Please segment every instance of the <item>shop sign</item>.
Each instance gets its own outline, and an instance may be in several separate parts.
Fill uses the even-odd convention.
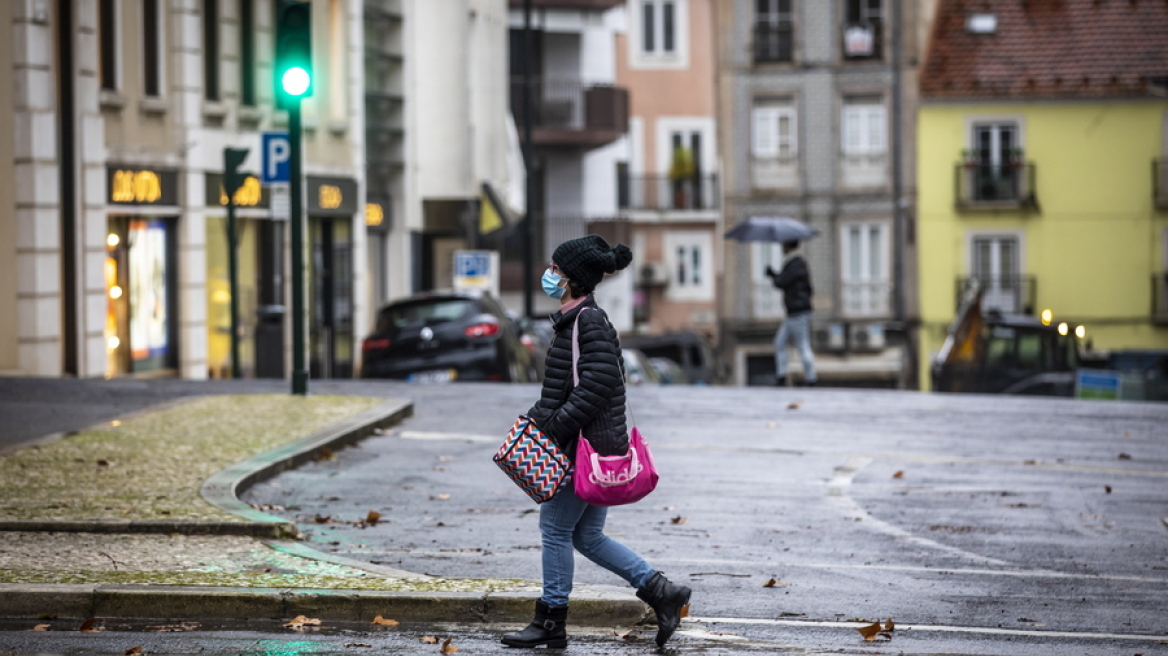
[[[177,171],[156,170],[131,167],[109,166],[107,170],[108,190],[108,200],[110,204],[129,205],[153,205],[170,206],[177,205]]]
[[[307,186],[308,214],[314,216],[333,216],[338,217],[354,215],[357,211],[358,205],[356,181],[348,178],[319,177],[309,176]]]
[[[269,193],[267,189],[263,187],[258,177],[254,175],[247,175],[242,184],[234,195],[234,203],[237,208],[246,209],[268,209],[270,205]],[[211,207],[226,206],[228,199],[223,184],[223,175],[216,173],[206,173],[206,206]]]

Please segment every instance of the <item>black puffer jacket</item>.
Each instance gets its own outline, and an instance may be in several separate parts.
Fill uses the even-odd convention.
[[[548,351],[545,376],[540,399],[527,413],[537,425],[574,459],[577,440],[581,430],[599,455],[624,455],[628,449],[628,430],[626,420],[626,400],[618,335],[604,311],[597,306],[593,296],[589,295],[581,304],[565,313],[556,312],[551,318],[556,335]],[[579,328],[580,335],[579,386],[573,386],[572,365],[573,325],[580,311]]]
[[[813,291],[807,264],[802,256],[795,256],[786,261],[780,272],[772,276],[773,284],[784,292],[784,304],[788,316],[811,311]]]

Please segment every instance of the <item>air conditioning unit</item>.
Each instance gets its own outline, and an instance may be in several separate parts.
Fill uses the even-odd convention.
[[[812,333],[812,345],[814,350],[824,352],[843,351],[846,345],[846,341],[845,328],[843,324],[835,323],[830,324],[826,324],[813,328]]]
[[[855,351],[879,351],[885,349],[885,332],[883,324],[865,324],[853,326],[852,345]]]
[[[641,266],[639,284],[651,286],[664,286],[668,284],[670,279],[668,265],[663,262],[651,262]]]

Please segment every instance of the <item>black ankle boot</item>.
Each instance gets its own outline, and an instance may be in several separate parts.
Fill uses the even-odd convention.
[[[562,648],[567,647],[566,622],[568,606],[553,608],[541,600],[537,600],[534,618],[530,625],[520,632],[504,635],[501,641],[504,645],[511,647],[533,648],[542,645],[546,645],[550,648]]]
[[[651,606],[656,613],[658,629],[655,643],[662,648],[680,624],[681,610],[688,604],[692,590],[688,587],[674,584],[664,577],[661,573],[657,572],[648,581],[645,586],[637,590],[637,596]]]

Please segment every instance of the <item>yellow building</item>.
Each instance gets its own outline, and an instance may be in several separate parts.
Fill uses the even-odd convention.
[[[962,289],[975,280],[985,289],[984,309],[1035,316],[1049,308],[1056,320],[1086,325],[1085,346],[1102,351],[1141,348],[1168,349],[1168,59],[1168,5],[1162,2],[1021,2],[1006,0],[966,3],[943,0],[938,7],[927,58],[921,73],[921,101],[918,118],[918,213],[916,229],[919,256],[921,324],[919,348],[922,387],[928,390],[930,361],[948,334]]]

